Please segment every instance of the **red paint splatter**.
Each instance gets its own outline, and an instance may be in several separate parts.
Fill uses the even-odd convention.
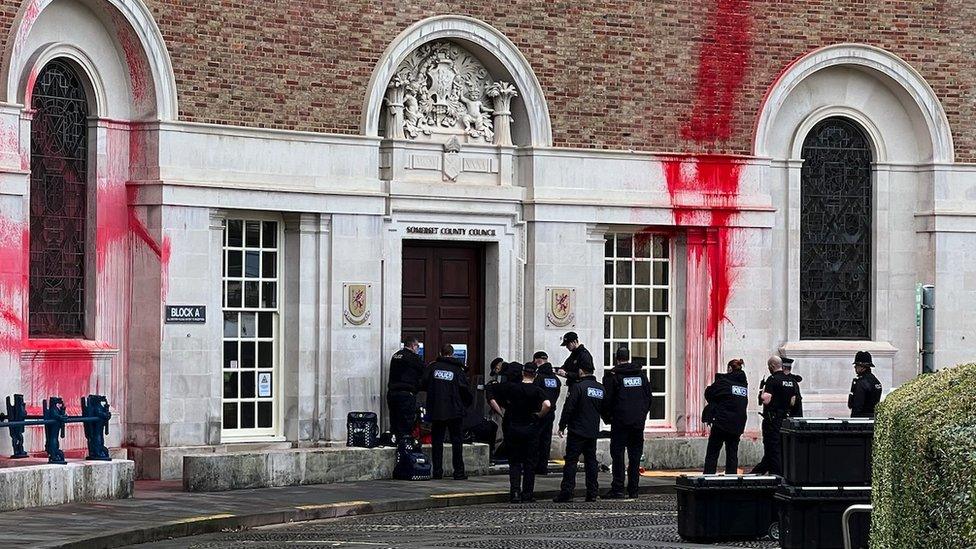
[[[169,237],[164,237],[161,242],[152,237],[144,223],[138,217],[132,204],[136,201],[138,190],[135,186],[129,186],[127,189],[129,204],[129,228],[133,235],[144,243],[160,261],[161,269],[161,279],[160,298],[162,302],[165,302],[168,289],[168,270],[171,253],[171,243]]]
[[[0,249],[0,353],[19,357],[19,352],[26,334],[26,325],[24,313],[24,301],[27,291],[27,271],[25,267],[28,255],[28,231],[24,225],[0,217],[0,239],[4,244]]]
[[[110,348],[107,344],[93,341],[70,339],[32,339],[26,341],[24,351],[28,360],[21,366],[25,368],[24,393],[28,404],[28,413],[40,415],[42,401],[56,395],[63,398],[68,414],[81,415],[81,399],[90,394],[100,393],[98,376],[94,376],[95,352]],[[82,426],[78,425],[67,425],[65,432],[65,439],[61,444],[64,449],[82,449],[86,445]],[[39,430],[35,430],[36,435],[32,437],[31,451],[40,452],[43,448],[43,439]]]
[[[718,0],[705,33],[702,37],[699,59],[696,102],[691,116],[681,132],[684,137],[698,143],[728,139],[732,133],[732,121],[737,111],[736,106],[740,89],[745,78],[752,46],[750,0]]]
[[[148,95],[150,77],[142,46],[127,21],[121,16],[116,13],[112,16],[118,39],[126,60],[130,78],[130,83],[134,100],[138,103],[143,101]]]

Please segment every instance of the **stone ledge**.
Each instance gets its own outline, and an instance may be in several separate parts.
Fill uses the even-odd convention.
[[[134,488],[134,463],[126,459],[108,462],[90,461],[72,461],[65,465],[30,465],[19,467],[8,467],[0,469],[0,511],[4,511],[77,502],[86,502],[110,499],[124,499],[132,497]]]
[[[663,470],[696,470],[704,468],[704,460],[708,437],[656,437],[654,438],[645,438],[642,464],[646,469]],[[744,435],[739,442],[739,467],[753,466],[761,460],[763,449],[761,441]],[[597,440],[597,459],[600,464],[610,467],[609,438]],[[565,439],[553,438],[551,458],[563,459],[565,450]],[[724,468],[724,448],[719,457],[719,466]]]
[[[324,484],[392,478],[395,461],[395,448],[378,448],[374,449],[339,447],[335,448],[304,448],[258,452],[244,452],[202,455],[188,455],[184,457],[183,489],[190,492],[204,492],[314,484]],[[489,468],[488,447],[482,444],[464,445],[466,472],[470,475],[486,475]],[[444,448],[444,475],[453,474],[450,445]],[[424,447],[424,452],[430,456],[430,447]]]

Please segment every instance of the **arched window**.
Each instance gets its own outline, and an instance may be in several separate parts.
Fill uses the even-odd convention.
[[[844,118],[828,118],[817,124],[805,139],[802,152],[800,243],[800,339],[840,339],[859,340],[870,339],[872,218],[872,151],[864,131],[854,123]]]
[[[52,60],[40,71],[31,94],[31,108],[35,111],[31,126],[29,317],[29,332],[31,337],[84,337],[87,203],[88,103],[85,89],[77,72],[63,60]]]

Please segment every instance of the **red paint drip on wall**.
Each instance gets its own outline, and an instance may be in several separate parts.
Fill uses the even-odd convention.
[[[701,39],[696,100],[692,114],[682,131],[684,137],[699,143],[727,139],[732,135],[732,123],[735,115],[739,93],[745,78],[752,46],[750,0],[717,0],[707,28]]]
[[[146,98],[150,80],[142,46],[126,20],[120,16],[116,14],[113,19],[120,45],[124,54],[129,72],[133,98],[137,103],[142,101]]]

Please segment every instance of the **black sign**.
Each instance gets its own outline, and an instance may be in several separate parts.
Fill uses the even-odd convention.
[[[206,323],[206,306],[200,305],[165,305],[165,323]]]

